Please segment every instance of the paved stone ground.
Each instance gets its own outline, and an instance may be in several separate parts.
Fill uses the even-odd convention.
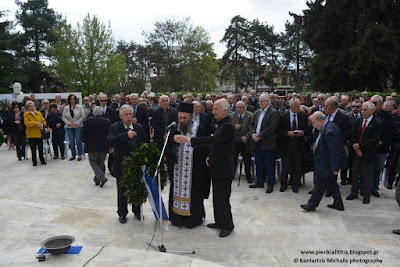
[[[380,260],[383,266],[399,266],[400,254],[400,236],[392,234],[392,230],[400,228],[400,209],[394,198],[394,191],[381,187],[381,198],[372,197],[371,204],[363,205],[360,199],[351,201],[345,201],[345,212],[328,209],[326,205],[331,203],[332,199],[324,198],[316,212],[310,213],[303,211],[299,206],[307,201],[309,197],[308,191],[312,188],[312,174],[306,175],[306,185],[302,187],[299,194],[295,194],[289,190],[280,194],[278,184],[272,194],[266,195],[262,189],[249,189],[245,180],[238,188],[236,180],[233,184],[231,201],[235,227],[234,231],[228,238],[219,238],[217,231],[206,228],[206,224],[213,221],[212,200],[205,200],[207,216],[205,223],[201,226],[191,230],[169,225],[169,231],[164,234],[166,248],[170,250],[196,250],[196,255],[181,255],[160,253],[147,245],[154,233],[154,217],[149,205],[145,203],[144,210],[145,220],[143,225],[129,213],[126,225],[120,225],[116,211],[116,182],[108,173],[109,181],[103,188],[96,187],[92,181],[93,175],[87,159],[82,161],[52,160],[45,166],[32,167],[31,161],[17,161],[14,151],[8,151],[4,144],[0,149],[0,265],[30,266],[47,264],[57,266],[82,266],[104,246],[102,252],[90,262],[87,266],[241,266],[259,266],[292,265],[312,266],[331,265],[330,260],[349,262],[335,265],[340,266],[350,265],[350,260]],[[75,236],[75,245],[84,247],[79,255],[50,256],[44,263],[38,263],[35,257],[42,241],[52,236],[64,234]],[[338,250],[338,254],[302,255],[303,250],[319,251]],[[342,251],[352,250],[367,253],[376,251],[377,255],[344,255]],[[343,198],[349,194],[351,186],[340,186]],[[158,230],[152,244],[160,245],[160,236]],[[315,262],[300,263],[304,259],[311,259]],[[162,195],[166,200],[168,188]]]

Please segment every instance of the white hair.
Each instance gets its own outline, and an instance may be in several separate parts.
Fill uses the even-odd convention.
[[[221,104],[221,110],[223,111],[228,110],[229,112],[230,108],[230,104],[225,100],[226,101],[222,101]]]
[[[98,98],[104,97],[107,98],[107,95],[103,93],[101,94],[100,95],[99,93]]]
[[[301,101],[297,98],[291,98],[289,101],[289,106],[292,107],[297,99],[298,103],[299,102]]]
[[[375,98],[379,98],[380,103],[383,103],[383,97],[379,95],[373,95],[371,98],[371,99],[375,97]]]
[[[270,97],[269,94],[265,93],[262,94],[258,97],[260,98],[258,99],[263,98],[265,99],[263,100],[270,101]]]
[[[365,102],[363,105],[366,104],[368,108],[369,109],[375,111],[376,107],[375,108],[375,104],[370,101]]]
[[[98,106],[96,106],[95,108],[94,106],[93,113],[94,116],[101,115],[103,114],[103,108],[102,108]]]
[[[125,104],[121,106],[119,112],[119,114],[123,114],[124,110],[129,110],[129,108],[132,112],[132,110],[131,106],[130,106],[126,104]]]
[[[325,114],[322,112],[318,111],[314,113],[313,116],[315,119],[320,120],[326,120],[327,118]]]

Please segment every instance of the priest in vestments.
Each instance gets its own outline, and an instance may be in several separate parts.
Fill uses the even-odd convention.
[[[169,219],[173,225],[179,227],[184,226],[188,228],[193,228],[201,224],[205,218],[204,199],[207,199],[209,195],[211,179],[208,168],[206,164],[206,159],[208,151],[208,147],[194,148],[189,144],[179,144],[173,141],[173,136],[178,135],[184,135],[190,138],[206,135],[206,130],[200,125],[193,120],[193,103],[182,102],[179,106],[179,121],[177,129],[172,130],[170,137],[169,144],[167,149],[169,154],[176,156],[173,172],[173,177],[170,181],[169,214]]]

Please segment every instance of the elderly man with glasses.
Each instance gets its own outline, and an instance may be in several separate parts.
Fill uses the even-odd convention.
[[[45,99],[41,101],[41,105],[43,106],[39,109],[39,113],[40,111],[45,119],[46,119],[49,113],[49,100],[47,99]]]

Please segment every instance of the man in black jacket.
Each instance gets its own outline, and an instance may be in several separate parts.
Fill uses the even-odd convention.
[[[96,185],[100,185],[102,188],[108,180],[105,176],[104,169],[104,163],[105,159],[108,149],[107,141],[108,129],[112,122],[109,119],[102,117],[103,113],[102,107],[95,107],[93,111],[94,117],[89,118],[85,120],[81,131],[82,141],[85,142],[85,153],[88,153],[89,162],[95,174],[94,181]]]
[[[171,107],[170,108],[169,97],[165,95],[162,95],[159,100],[160,108],[154,110],[152,115],[151,126],[153,127],[154,131],[153,141],[157,144],[157,147],[161,152],[167,135],[167,128],[170,124],[174,122],[178,123],[178,114],[176,109]],[[173,163],[169,154],[166,153],[167,166],[169,178],[172,179],[173,175]]]
[[[148,129],[149,119],[147,115],[147,111],[145,107],[141,105],[139,105],[139,99],[138,94],[131,94],[130,97],[130,105],[132,109],[133,113],[133,121],[131,121],[135,123],[139,123],[142,125],[145,132],[145,142],[149,142],[150,135]]]
[[[358,198],[358,194],[360,186],[359,184],[360,174],[362,174],[364,179],[363,197],[364,195],[363,204],[369,204],[372,191],[374,175],[374,164],[376,160],[376,156],[378,151],[377,145],[382,136],[383,124],[377,117],[373,115],[375,110],[375,105],[371,102],[365,102],[361,107],[362,118],[357,119],[352,132],[351,142],[356,154],[352,160],[352,182],[351,193],[345,200],[352,200]]]
[[[374,114],[378,119],[382,121],[383,125],[383,130],[382,135],[378,143],[378,151],[377,156],[374,167],[374,182],[372,190],[372,195],[376,197],[380,197],[379,190],[380,177],[384,167],[386,159],[388,155],[392,141],[393,127],[392,114],[389,112],[382,109],[383,102],[383,98],[379,95],[375,95],[371,97],[371,102],[375,105],[376,109]]]
[[[350,138],[351,127],[350,124],[349,119],[345,112],[339,108],[338,107],[338,102],[336,96],[328,98],[325,102],[324,106],[324,110],[325,109],[328,121],[331,121],[335,123],[339,128],[341,132],[343,139],[343,144],[345,148],[346,154],[347,156],[348,154],[347,142]],[[341,175],[342,184],[344,184],[347,179],[347,173],[348,169],[346,167],[345,169],[341,169]]]
[[[99,102],[99,104],[102,109],[102,116],[110,120],[112,124],[118,121],[118,116],[116,110],[115,110],[107,105],[107,95],[103,94],[101,94],[98,96]],[[111,172],[113,164],[113,155],[111,154],[110,153],[108,159],[108,163],[107,165],[110,172]]]
[[[140,124],[133,122],[133,115],[132,108],[127,105],[123,105],[120,109],[120,117],[122,121],[112,124],[109,128],[107,139],[107,141],[114,151],[113,169],[111,173],[113,177],[117,178],[118,200],[118,207],[119,223],[126,223],[126,216],[128,213],[126,198],[124,195],[126,189],[120,185],[120,179],[123,175],[122,166],[123,157],[128,156],[130,152],[134,152],[145,141],[145,137],[143,128]],[[133,205],[132,210],[138,220],[141,220],[140,207]]]
[[[289,102],[290,110],[287,111],[280,116],[277,128],[277,132],[279,136],[278,141],[278,145],[282,158],[282,165],[281,186],[280,191],[283,192],[287,189],[288,174],[290,173],[293,192],[298,193],[300,181],[301,172],[303,165],[303,155],[305,144],[305,136],[308,131],[309,126],[308,125],[307,114],[300,112],[300,99],[292,98]]]
[[[230,204],[229,200],[231,192],[231,183],[234,176],[234,165],[233,161],[235,137],[235,126],[228,114],[229,110],[229,103],[224,99],[220,99],[215,103],[213,113],[217,121],[218,119],[218,127],[212,136],[189,138],[182,135],[175,135],[174,138],[175,142],[180,143],[191,143],[192,147],[196,147],[208,145],[209,149],[209,156],[206,160],[207,164],[210,168],[210,173],[212,178],[213,190],[213,202],[215,223],[208,224],[207,227],[221,229],[219,236],[224,237],[228,236],[233,231],[234,227]]]

